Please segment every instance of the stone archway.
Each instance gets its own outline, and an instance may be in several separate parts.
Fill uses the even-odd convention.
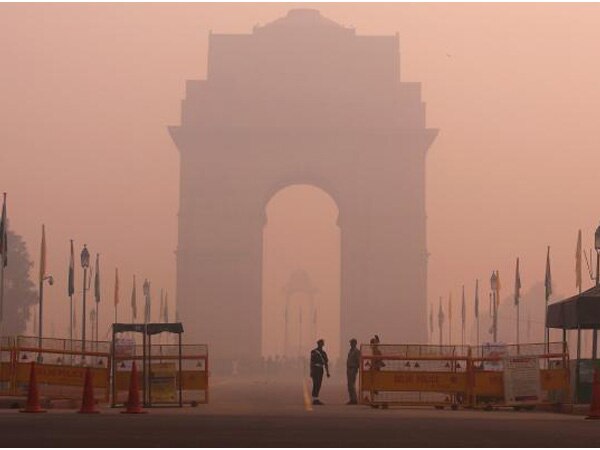
[[[259,358],[261,347],[261,307],[262,235],[265,205],[274,192],[290,184],[312,184],[328,192],[338,205],[341,236],[341,338],[344,343],[352,336],[364,341],[375,332],[386,341],[426,342],[426,271],[425,156],[438,131],[426,128],[425,107],[420,96],[420,84],[400,82],[398,36],[361,36],[309,9],[299,9],[246,35],[210,34],[207,80],[188,81],[180,126],[169,128],[181,156],[179,239],[177,251],[177,301],[188,339],[209,343],[213,359]]]

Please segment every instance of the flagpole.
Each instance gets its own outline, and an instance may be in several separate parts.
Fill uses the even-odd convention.
[[[43,284],[45,276],[45,227],[43,223],[42,228],[42,240],[40,258],[40,265],[39,288],[39,303],[38,332],[38,351],[37,362],[40,363],[42,362],[42,356],[41,352],[42,346],[43,320],[42,321],[43,313]]]
[[[7,240],[7,230],[8,228],[6,212],[6,201],[7,195],[4,191],[3,196],[2,215],[0,219],[0,360],[1,362],[2,354],[3,324],[3,314],[4,292],[5,268],[7,261],[7,253],[8,249]]]
[[[480,332],[479,305],[478,281],[478,279],[476,279],[476,280],[475,302],[475,307],[476,319],[477,323],[476,326],[477,330],[476,343],[477,347],[479,347]]]

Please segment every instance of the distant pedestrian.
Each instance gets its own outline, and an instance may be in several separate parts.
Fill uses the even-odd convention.
[[[347,379],[349,399],[347,403],[349,405],[353,405],[357,404],[356,382],[358,371],[360,367],[360,351],[357,347],[357,340],[353,338],[350,341],[350,348],[348,353],[346,366],[347,370]]]
[[[311,351],[310,358],[310,374],[313,385],[312,393],[313,405],[324,405],[319,399],[319,397],[324,371],[329,378],[330,376],[327,355],[323,348],[325,343],[323,339],[319,339],[317,342],[317,347]]]

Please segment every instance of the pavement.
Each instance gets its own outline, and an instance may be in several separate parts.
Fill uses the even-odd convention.
[[[437,410],[429,407],[376,409],[365,406],[347,406],[343,383],[325,379],[322,398],[326,405],[311,407],[305,400],[307,387],[301,379],[283,381],[262,378],[250,380],[215,378],[212,383],[210,404],[183,408],[156,408],[143,415],[122,415],[119,409],[103,408],[99,415],[80,415],[73,410],[53,409],[44,414],[23,414],[13,409],[0,410],[0,434],[3,447],[258,447],[516,447],[597,447],[600,443],[600,421],[587,421],[582,416],[547,412],[501,410],[497,411],[451,410]]]

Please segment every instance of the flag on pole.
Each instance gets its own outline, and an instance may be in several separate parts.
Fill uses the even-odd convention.
[[[160,292],[160,296],[159,315],[159,321],[163,319],[164,307],[164,293],[162,288],[161,288]]]
[[[143,293],[145,298],[144,311],[144,323],[147,323],[151,321],[151,304],[150,287],[150,283],[146,278],[143,285]]]
[[[169,321],[168,302],[168,291],[165,291],[164,306],[163,317],[163,321],[166,323],[170,322]]]
[[[114,301],[115,309],[119,303],[119,285],[118,268],[115,268],[115,274],[114,293]]]
[[[431,304],[430,305],[429,324],[430,334],[433,335],[434,327],[434,323],[433,312],[434,306],[435,305]]]
[[[74,295],[75,291],[74,268],[74,255],[73,240],[70,240],[70,258],[68,272],[68,296],[70,297]]]
[[[39,277],[40,283],[41,283],[45,277],[46,271],[46,246],[45,231],[45,227],[46,226],[42,225],[42,238],[41,242],[40,265],[40,270]]]
[[[100,272],[99,259],[99,255],[97,252],[96,261],[95,273],[94,282],[94,287],[95,303],[99,303],[101,298],[100,287]]]
[[[501,286],[499,274],[499,272],[497,269],[496,274],[496,304],[498,307],[500,300],[500,294]]]
[[[478,283],[478,279],[476,279],[475,296],[475,307],[474,312],[475,318],[478,318],[479,316],[479,302]]]
[[[439,299],[438,320],[438,327],[440,335],[440,345],[442,342],[442,334],[443,326],[445,318],[443,310],[442,302],[442,298],[441,295]]]
[[[517,258],[516,263],[515,283],[514,302],[515,306],[519,305],[520,299],[520,295],[521,283],[519,267],[519,258]]]
[[[8,224],[7,220],[6,199],[6,192],[3,195],[3,202],[2,213],[0,221],[0,264],[2,264],[2,267],[6,267],[8,259],[8,240],[7,236]]]
[[[464,328],[466,321],[466,304],[465,295],[464,284],[462,287],[462,296],[461,315],[461,319],[462,327]]]
[[[132,318],[134,322],[137,318],[137,312],[136,291],[136,278],[134,274],[133,277],[133,283],[131,297],[131,302]]]
[[[547,303],[552,293],[552,282],[551,278],[550,257],[550,246],[548,246],[547,251],[546,271],[545,276],[545,299]]]
[[[582,289],[582,234],[581,229],[578,232],[576,252],[576,286],[581,293]]]

